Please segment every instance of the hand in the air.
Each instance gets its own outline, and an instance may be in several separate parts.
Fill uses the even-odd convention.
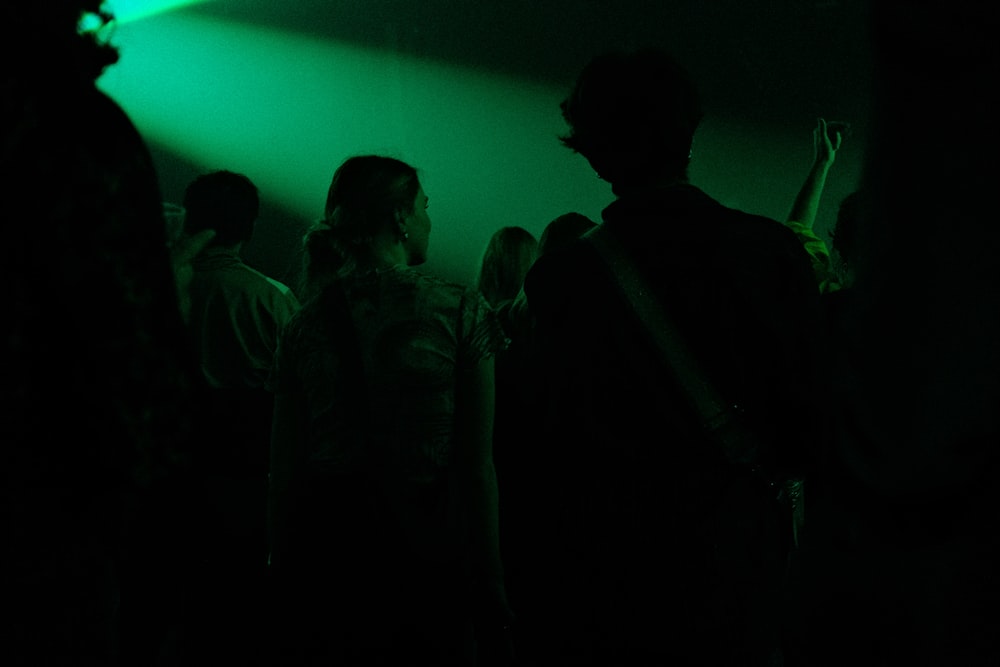
[[[828,122],[822,118],[817,118],[817,125],[813,133],[814,140],[815,158],[817,162],[832,163],[835,159],[836,154],[849,130],[849,124],[837,121]]]

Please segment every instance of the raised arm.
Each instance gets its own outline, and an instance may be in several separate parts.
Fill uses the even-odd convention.
[[[829,170],[835,161],[836,153],[840,149],[847,124],[836,122],[827,123],[825,119],[819,118],[813,132],[814,148],[814,159],[805,180],[796,197],[787,218],[788,221],[798,223],[811,230],[814,225],[819,205],[825,186]]]
[[[836,154],[849,127],[846,123],[836,122],[828,122],[820,117],[813,132],[814,150],[814,159],[805,180],[794,201],[785,223],[790,228],[795,232],[803,246],[810,256],[816,277],[822,291],[830,290],[836,280],[827,243],[816,235],[813,228],[829,171],[835,160]]]

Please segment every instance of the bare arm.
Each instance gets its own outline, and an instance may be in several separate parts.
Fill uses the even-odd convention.
[[[828,174],[843,140],[842,131],[846,126],[841,123],[828,123],[820,117],[813,132],[814,146],[814,159],[806,178],[794,201],[787,220],[798,223],[809,229],[813,228]]]

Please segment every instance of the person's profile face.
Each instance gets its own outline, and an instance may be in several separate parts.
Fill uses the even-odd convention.
[[[424,263],[427,259],[431,222],[427,211],[428,205],[428,198],[421,185],[418,190],[414,203],[413,210],[406,220],[406,229],[408,236],[406,247],[408,258],[407,265],[414,266]]]

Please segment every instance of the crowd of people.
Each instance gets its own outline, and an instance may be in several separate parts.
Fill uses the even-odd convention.
[[[726,207],[690,180],[691,145],[704,115],[697,83],[671,54],[659,48],[601,52],[585,65],[559,108],[568,129],[558,140],[609,184],[613,197],[597,221],[572,211],[549,221],[538,239],[521,225],[496,230],[469,285],[444,280],[421,269],[434,248],[429,202],[418,167],[386,154],[347,155],[332,175],[322,216],[303,238],[303,283],[293,288],[254,269],[241,256],[259,215],[258,183],[225,168],[198,175],[185,191],[179,233],[168,228],[158,178],[144,140],[124,111],[94,84],[119,55],[98,30],[79,30],[83,12],[108,22],[99,0],[64,0],[14,9],[19,29],[52,55],[10,68],[4,82],[5,279],[12,311],[2,405],[8,468],[4,478],[3,655],[9,665],[101,664],[116,667],[210,664],[328,665],[829,667],[843,665],[994,665],[1000,657],[995,480],[998,398],[996,279],[982,271],[979,246],[962,261],[932,251],[965,252],[951,233],[924,244],[896,237],[905,210],[915,236],[933,225],[891,196],[930,197],[943,225],[950,209],[882,168],[920,169],[893,154],[908,138],[893,123],[896,98],[877,98],[875,143],[863,185],[842,200],[829,244],[813,230],[824,186],[849,126],[817,119],[814,162],[785,221]],[[959,225],[990,241],[996,228],[973,227],[983,191],[936,173],[955,190]],[[913,91],[916,82],[878,49],[875,62],[888,90]],[[983,153],[966,152],[956,174],[975,180]],[[873,10],[873,40],[885,40],[893,14]],[[964,320],[958,335],[934,319],[933,305]],[[23,47],[5,41],[10,64]],[[938,266],[907,264],[937,256]]]

